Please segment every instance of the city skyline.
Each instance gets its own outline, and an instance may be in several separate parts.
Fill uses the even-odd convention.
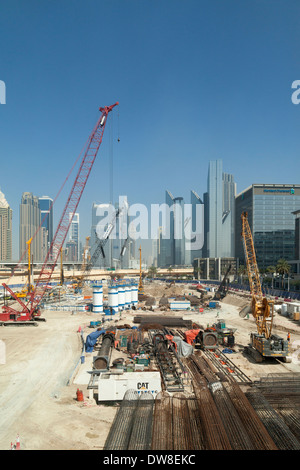
[[[220,257],[241,256],[241,250],[236,250],[237,245],[240,245],[241,241],[239,239],[237,244],[234,241],[236,229],[234,218],[238,217],[235,210],[235,201],[240,200],[243,195],[257,184],[253,184],[248,187],[243,189],[238,195],[235,190],[236,184],[233,175],[223,172],[223,162],[219,158],[218,160],[209,162],[208,171],[207,188],[203,192],[203,199],[198,195],[196,191],[190,189],[190,202],[180,195],[174,197],[170,191],[165,191],[165,202],[161,201],[157,206],[161,208],[166,204],[171,208],[174,205],[175,210],[178,205],[182,206],[182,210],[180,226],[177,230],[182,230],[182,238],[176,241],[174,236],[175,232],[175,216],[176,211],[169,213],[171,225],[166,231],[170,230],[170,239],[166,240],[161,240],[161,250],[164,260],[163,264],[167,265],[180,264],[192,264],[193,259],[199,256],[199,250],[195,252],[184,249],[184,240],[185,234],[184,229],[188,222],[192,224],[190,228],[193,234],[195,230],[194,224],[196,219],[194,209],[189,208],[193,219],[189,222],[190,217],[186,217],[186,208],[190,203],[192,207],[196,204],[201,204],[204,208],[203,218],[205,219],[205,211],[210,212],[209,198],[207,198],[208,193],[211,169],[213,168],[213,179],[216,179],[215,174],[216,167],[218,170],[219,197],[218,204],[219,223],[223,241],[221,250],[216,253],[211,253],[206,245],[207,235],[211,226],[204,221],[204,243],[200,250],[203,257]],[[46,248],[47,232],[44,227],[49,223],[47,219],[43,220],[42,214],[43,210],[40,206],[40,201],[48,201],[49,209],[52,199],[48,196],[39,197],[27,192],[23,192],[20,208],[24,207],[24,201],[30,200],[32,205],[37,206],[33,210],[34,228],[22,238],[21,233],[22,229],[21,225],[24,215],[20,215],[20,224],[15,229],[20,233],[19,240],[19,257],[12,258],[14,262],[20,260],[24,252],[27,248],[26,242],[28,237],[32,236],[38,227],[39,222],[41,225],[41,233],[37,235],[37,244],[42,244],[38,256],[40,261],[43,261],[47,252]],[[80,218],[79,212],[75,214],[70,226],[69,232],[64,244],[65,248],[68,241],[76,241],[76,253],[77,261],[81,261],[82,248],[87,235],[90,236],[90,241],[91,251],[96,245],[96,234],[97,224],[100,219],[96,217],[96,212],[98,207],[109,207],[108,203],[97,204],[93,202],[91,210],[90,224],[85,228],[85,233],[81,235],[79,222]],[[115,253],[111,258],[117,258],[116,254],[121,253],[124,240],[126,225],[130,232],[129,218],[123,229],[122,239],[120,239],[118,224],[116,233],[115,240],[108,240],[107,246],[104,248],[106,255],[106,261],[112,256],[108,254],[114,249]],[[151,237],[152,230],[150,221],[148,228],[148,237],[145,244],[145,239],[138,239],[134,240],[134,244],[141,244],[143,249],[143,259],[147,259],[153,255],[153,240]],[[119,197],[119,202],[113,205],[115,211],[125,200],[127,208],[131,208],[126,196]],[[299,187],[296,183],[290,185],[283,183],[282,186],[293,188]],[[52,225],[52,218],[55,211],[54,206],[52,210],[47,212],[51,215],[50,222],[50,226]],[[290,213],[286,215],[289,221],[289,225],[293,225],[292,221],[293,217]],[[222,227],[224,219],[230,220],[230,225]],[[231,246],[235,244],[233,251],[226,252],[227,246]],[[269,185],[278,186],[276,183],[264,183],[259,185]],[[294,209],[297,209],[297,202],[294,202]],[[131,227],[135,218],[131,217]],[[34,257],[37,256],[35,252],[36,248],[33,248]],[[14,233],[14,226],[9,230]],[[5,204],[9,205],[4,196]],[[133,239],[128,231],[128,237]],[[235,200],[232,199],[235,193]],[[217,202],[213,202],[214,207]],[[177,250],[177,256],[174,255]],[[27,212],[25,218],[28,217]],[[166,249],[168,253],[164,253]]]
[[[291,0],[287,9],[286,2],[248,1],[205,2],[200,0],[153,2],[116,0],[114,4],[89,0],[86,4],[73,0],[71,12],[68,4],[48,5],[31,0],[23,3],[10,2],[2,7],[0,23],[4,46],[1,50],[1,79],[6,84],[6,103],[0,105],[0,123],[1,187],[13,211],[14,254],[18,245],[14,228],[19,221],[19,203],[22,193],[26,191],[55,198],[86,141],[99,115],[98,107],[119,101],[119,106],[111,113],[100,150],[78,208],[82,227],[90,225],[91,203],[116,200],[118,194],[126,194],[131,203],[160,203],[163,191],[168,188],[188,201],[190,187],[201,195],[205,190],[208,162],[221,158],[228,174],[234,174],[238,193],[255,183],[293,184],[300,167],[298,155],[300,106],[292,102],[293,84],[300,76],[296,47],[300,34],[296,19],[300,12],[299,4]],[[55,204],[55,227],[62,212],[69,191],[67,187],[76,172],[76,167]],[[99,56],[98,46],[106,35],[112,36]],[[16,137],[16,123],[23,121],[18,128]],[[101,17],[101,34],[98,26]]]

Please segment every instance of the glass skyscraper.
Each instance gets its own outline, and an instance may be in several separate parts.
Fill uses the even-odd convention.
[[[174,198],[172,194],[168,191],[166,191],[165,196],[165,203],[169,210],[164,214],[162,222],[161,242],[160,247],[160,266],[169,266],[174,264],[174,246],[173,242],[174,238],[174,215],[172,210],[174,203]]]
[[[131,229],[131,233],[128,233],[129,226],[128,205],[127,196],[120,196],[119,201],[114,207],[110,204],[103,204],[93,203],[92,208],[91,248],[92,256],[99,243],[99,237],[102,238],[107,229],[109,229],[110,224],[113,224],[113,228],[108,239],[106,241],[103,248],[104,256],[100,253],[98,258],[95,263],[95,267],[105,267],[109,268],[113,267],[118,268],[126,268],[129,266],[130,254],[132,251],[132,244],[135,248],[135,240],[131,240],[129,236],[134,232],[133,228]],[[116,212],[119,208],[120,210],[119,216],[115,218]]]
[[[76,249],[77,253],[77,255],[75,255],[75,261],[79,261],[80,259],[80,250],[79,229],[79,213],[74,213],[72,218],[72,214],[69,214],[69,220],[71,220],[72,219],[69,230],[69,241],[71,241],[75,242]]]
[[[241,261],[244,260],[244,254],[243,245],[241,237],[241,213],[245,210],[248,214],[248,219],[254,242],[254,246],[258,265],[260,269],[265,269],[269,266],[275,266],[280,258],[282,258],[288,261],[295,259],[295,217],[293,213],[300,208],[300,185],[278,184],[254,184],[236,196],[236,231],[235,254]]]
[[[20,207],[19,243],[19,253],[21,258],[27,249],[27,241],[33,237],[34,237],[31,244],[31,253],[34,261],[43,261],[44,257],[43,246],[44,230],[36,231],[39,229],[41,222],[41,214],[38,197],[29,192],[24,192],[22,196]]]
[[[192,232],[195,233],[198,229],[197,225],[196,224],[197,220],[196,220],[198,215],[197,206],[202,205],[204,204],[198,194],[194,191],[191,191],[191,203],[192,207],[191,214],[191,218],[192,218],[190,227]],[[199,249],[195,250],[191,250],[187,253],[188,257],[188,264],[192,264],[194,259],[197,258],[201,258],[202,256],[202,247]],[[203,234],[198,234],[198,237],[199,236],[203,237]]]
[[[175,197],[174,200],[173,212],[174,222],[173,221],[174,227],[174,236],[171,242],[173,246],[173,264],[177,266],[181,266],[185,265],[185,245],[184,222],[184,201],[182,197]]]
[[[0,190],[0,261],[12,261],[12,210],[9,205],[3,193]]]
[[[46,196],[43,196],[39,198],[39,207],[41,212],[41,216],[42,226],[46,229],[47,233],[47,248],[49,249],[50,246],[53,239],[53,208],[51,207],[53,203],[53,201],[50,197]]]
[[[90,238],[91,246],[91,254],[92,256],[99,242],[98,234],[103,232],[104,233],[107,228],[107,223],[105,226],[103,221],[107,218],[109,211],[109,204],[92,203],[92,216],[91,239]],[[105,244],[103,248],[104,256],[100,253],[98,258],[95,262],[95,267],[111,267],[112,259],[112,240],[108,239]]]
[[[210,161],[209,166],[207,185],[207,193],[205,193],[204,202],[206,206],[205,211],[205,230],[206,234],[205,241],[205,251],[206,257],[212,258],[223,257],[230,257],[234,255],[234,209],[236,189],[236,185],[232,175],[223,172],[223,164],[221,159]]]

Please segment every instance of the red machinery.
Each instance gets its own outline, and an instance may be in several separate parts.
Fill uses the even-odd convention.
[[[35,318],[40,316],[39,305],[45,293],[55,267],[75,212],[77,208],[93,165],[101,143],[107,119],[109,113],[118,103],[118,102],[113,105],[99,108],[101,115],[89,138],[86,150],[82,159],[81,164],[57,228],[34,289],[27,303],[22,302],[7,285],[3,283],[4,287],[19,304],[21,307],[21,311],[16,310],[8,305],[4,305],[0,314],[0,322],[16,322],[31,321]]]

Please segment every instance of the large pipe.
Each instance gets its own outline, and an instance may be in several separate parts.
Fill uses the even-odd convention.
[[[99,354],[94,360],[94,369],[101,370],[107,370],[109,367],[109,363],[111,348],[114,342],[114,335],[111,333],[106,333],[103,337],[102,344],[100,349]]]

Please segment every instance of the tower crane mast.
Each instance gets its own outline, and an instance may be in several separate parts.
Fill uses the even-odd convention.
[[[3,285],[17,302],[22,305],[22,312],[18,311],[8,306],[3,306],[3,312],[0,316],[0,321],[9,321],[30,320],[39,315],[39,305],[45,293],[53,272],[73,218],[85,187],[97,154],[102,141],[104,131],[107,120],[107,116],[118,103],[112,105],[99,108],[101,114],[88,140],[87,146],[74,182],[51,244],[45,259],[33,292],[31,294],[29,300],[26,304],[21,301],[11,291],[5,283]]]
[[[77,277],[75,285],[78,288],[82,288],[84,281],[85,276],[89,273],[95,264],[98,259],[100,255],[105,259],[104,247],[109,238],[111,233],[114,228],[116,221],[120,213],[119,208],[115,213],[111,221],[105,231],[105,232],[101,238],[97,240],[96,245],[93,252],[89,257],[87,261],[82,265],[81,272],[80,276]]]

